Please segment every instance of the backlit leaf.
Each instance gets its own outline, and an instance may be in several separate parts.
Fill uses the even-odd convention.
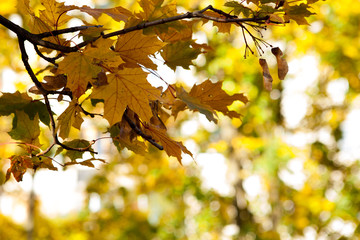
[[[180,142],[175,141],[168,136],[165,129],[160,128],[153,125],[147,125],[146,128],[146,133],[153,137],[153,139],[162,145],[164,149],[168,156],[173,156],[177,158],[180,164],[181,164],[181,153],[183,152],[192,156],[192,153]]]
[[[284,17],[285,21],[294,20],[295,20],[298,25],[309,25],[309,24],[305,18],[306,17],[308,17],[314,14],[307,9],[311,7],[309,7],[308,4],[302,3],[299,5],[289,6],[286,2],[285,5],[285,13]]]
[[[65,156],[69,157],[72,160],[70,161],[74,161],[77,159],[83,158],[82,157],[85,151],[81,151],[81,149],[87,149],[91,151],[93,151],[93,149],[89,141],[82,139],[73,139],[75,140],[67,141],[63,142],[63,144],[74,149],[80,149],[80,151],[72,150],[65,150],[65,154]],[[64,151],[63,147],[59,147],[56,152],[55,155],[57,155],[63,151]],[[93,153],[90,154],[94,155]]]
[[[23,176],[26,172],[27,168],[33,168],[33,164],[32,160],[29,156],[25,155],[14,155],[9,158],[11,162],[11,164],[6,174],[5,181],[8,181],[12,173],[17,182],[22,181]]]
[[[194,85],[189,94],[191,96],[195,98],[200,100],[201,103],[208,105],[213,109],[222,113],[232,118],[235,117],[240,117],[240,114],[234,111],[229,111],[228,107],[235,101],[240,101],[245,104],[249,101],[242,93],[240,94],[238,93],[231,96],[226,93],[222,88],[222,82],[213,83],[209,80],[206,81],[198,85]]]
[[[77,9],[83,12],[85,12],[93,17],[97,20],[103,14],[105,14],[111,17],[116,21],[127,21],[127,20],[132,14],[130,11],[120,6],[114,8],[102,9],[95,9],[85,5],[84,5],[80,7],[74,6],[73,5],[74,9]]]
[[[74,127],[80,130],[81,123],[83,122],[80,112],[82,112],[81,108],[76,101],[77,100],[73,100],[69,105],[67,109],[59,116],[57,120],[58,122],[59,135],[61,138],[66,139],[70,133],[71,127]]]
[[[208,120],[217,123],[217,119],[214,117],[217,116],[215,111],[208,105],[202,102],[197,98],[190,95],[182,88],[178,89],[177,90],[177,96],[182,102],[179,101],[175,102],[173,113],[176,117],[177,112],[184,109],[186,105],[190,110],[197,111],[205,115]]]
[[[244,16],[245,17],[249,17],[251,12],[251,9],[238,2],[234,1],[229,1],[231,2],[226,2],[224,6],[230,7],[234,9],[234,11],[233,9],[235,15],[239,15],[241,12]]]
[[[58,73],[62,73],[67,75],[67,87],[72,91],[74,96],[78,98],[86,91],[89,82],[96,78],[98,73],[103,69],[97,64],[103,60],[105,64],[107,64],[111,67],[116,67],[123,62],[119,56],[114,52],[109,49],[114,40],[100,38],[95,42],[91,45],[88,45],[83,52],[77,52],[69,53],[59,64]]]
[[[49,26],[54,27],[58,27],[63,25],[67,22],[73,17],[66,15],[66,11],[69,10],[69,7],[65,7],[64,3],[62,1],[61,3],[54,0],[41,0],[41,4],[45,7],[45,10],[40,10],[39,12],[39,16],[41,20],[49,25]]]
[[[39,122],[39,118],[37,114],[35,115],[33,120],[31,120],[27,114],[25,112],[16,110],[15,113],[15,117],[13,118],[12,129],[8,134],[10,135],[12,139],[19,140],[23,142],[38,146],[40,145],[39,140],[40,131]]]
[[[84,52],[74,52],[68,54],[59,64],[58,73],[62,73],[67,75],[67,86],[72,92],[75,97],[78,98],[84,93],[85,93],[88,83],[101,71],[101,67],[94,65],[93,62],[94,58],[85,54]]]
[[[175,71],[177,66],[180,66],[186,69],[189,69],[189,66],[192,65],[192,60],[196,59],[199,54],[201,53],[201,49],[191,47],[192,41],[193,40],[188,40],[190,41],[180,41],[169,44],[164,47],[161,53],[161,55],[165,61],[164,65],[165,64]]]
[[[141,33],[143,31],[134,31],[120,36],[119,37],[115,46],[115,51],[118,52],[124,61],[131,64],[127,66],[133,66],[138,67],[138,64],[141,64],[147,67],[152,68],[156,68],[156,65],[150,60],[149,56],[154,54],[167,44],[161,41],[155,36],[147,36]]]
[[[23,110],[30,118],[32,121],[37,113],[40,119],[44,124],[49,125],[50,119],[45,104],[38,100],[33,100],[26,93],[22,93],[18,92],[12,93],[4,93],[0,98],[0,116],[6,116],[19,110],[19,111]]]
[[[104,118],[107,119],[111,126],[121,120],[126,107],[128,107],[136,113],[144,121],[149,123],[152,113],[150,106],[149,107],[150,100],[156,100],[160,98],[160,90],[150,85],[147,81],[147,74],[139,68],[126,68],[115,73],[107,75],[108,84],[94,89],[90,97],[93,99],[104,99]]]
[[[129,125],[126,121],[127,120],[122,119],[122,121],[110,127],[109,131],[112,138],[114,144],[118,149],[120,151],[124,148],[126,148],[138,154],[143,154],[143,156],[146,152],[146,146],[144,142],[138,140],[136,136],[137,135]]]
[[[222,33],[230,33],[230,31],[232,24],[230,21],[229,23],[223,22],[215,22],[214,20],[213,25],[218,27],[218,31]],[[226,17],[218,13],[211,11],[205,11],[204,14],[215,18],[226,19]],[[204,22],[206,22],[205,20]]]

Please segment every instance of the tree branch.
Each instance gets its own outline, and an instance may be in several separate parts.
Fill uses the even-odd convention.
[[[150,136],[141,131],[129,117],[126,113],[125,111],[123,115],[124,118],[128,123],[131,128],[140,136],[149,142],[154,146],[160,150],[163,150],[163,146],[160,145]]]
[[[70,33],[83,30],[94,27],[95,28],[99,28],[104,26],[102,25],[93,25],[89,26],[81,26],[66,28],[64,29],[47,32],[42,33],[38,34],[35,35],[41,39],[47,37],[55,36],[60,35],[66,33]]]
[[[141,23],[137,25],[117,31],[102,35],[103,38],[107,38],[128,33],[134,31],[143,29],[158,25],[180,20],[185,19],[201,18],[217,22],[230,23],[230,22],[239,23],[253,22],[258,23],[263,23],[270,18],[267,16],[263,17],[243,18],[239,18],[236,16],[228,14],[209,5],[205,8],[201,10],[187,13],[167,18]],[[100,25],[90,26],[82,26],[74,27],[37,34],[33,34],[17,25],[13,23],[1,15],[0,16],[0,24],[1,24],[18,35],[19,36],[35,45],[42,46],[51,49],[60,51],[65,53],[74,52],[92,42],[96,41],[100,36],[91,40],[85,41],[73,47],[70,47],[52,43],[48,41],[42,40],[42,38],[59,35],[64,33],[68,33],[86,29],[90,27],[101,27]],[[203,14],[206,10],[211,10],[220,14],[227,18],[219,18],[210,16]]]
[[[152,21],[148,22],[141,23],[137,25],[117,31],[103,35],[103,38],[108,38],[113,36],[120,35],[137,30],[145,29],[146,28],[167,23],[184,19],[201,18],[211,20],[217,22],[222,22],[226,23],[233,22],[237,23],[246,22],[253,22],[262,23],[270,18],[267,16],[259,18],[255,17],[251,18],[238,18],[235,16],[227,14],[219,10],[214,8],[210,5],[202,10],[192,12],[188,12],[184,14],[171,17]],[[219,18],[213,17],[203,14],[206,10],[211,10],[215,11],[219,13],[219,11],[228,18]]]

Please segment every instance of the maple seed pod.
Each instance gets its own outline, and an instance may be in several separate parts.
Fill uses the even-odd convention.
[[[260,66],[262,67],[263,73],[263,83],[264,87],[267,91],[271,91],[272,89],[272,85],[273,79],[270,73],[268,65],[265,59],[260,58],[259,61]]]
[[[284,79],[288,72],[288,66],[287,61],[281,56],[283,56],[283,52],[279,49],[281,48],[275,47],[277,48],[272,48],[271,51],[276,58],[278,67],[278,76],[280,80],[284,80]]]

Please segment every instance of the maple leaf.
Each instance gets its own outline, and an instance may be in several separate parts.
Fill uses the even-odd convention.
[[[88,83],[101,71],[101,67],[94,65],[93,62],[94,58],[92,56],[88,56],[83,52],[74,52],[68,54],[59,64],[58,73],[62,73],[67,75],[67,86],[73,93],[74,97],[79,98],[86,90]]]
[[[39,140],[38,138],[40,134],[39,119],[38,115],[37,114],[35,115],[33,120],[31,120],[27,114],[25,112],[16,110],[15,113],[15,117],[13,118],[12,129],[8,134],[10,135],[12,139],[19,140],[23,142],[38,146],[40,146]]]
[[[209,80],[207,80],[202,83],[198,85],[194,85],[189,94],[191,96],[200,100],[200,102],[205,104],[209,106],[213,109],[222,113],[232,118],[237,118],[241,115],[234,111],[229,111],[228,107],[235,101],[240,101],[245,104],[249,101],[242,93],[238,93],[231,96],[226,93],[222,88],[222,82],[213,83]]]
[[[161,55],[165,61],[164,64],[165,64],[175,71],[177,66],[181,66],[185,69],[189,69],[189,66],[192,65],[192,60],[196,59],[197,57],[201,52],[202,51],[198,48],[191,47],[191,46],[194,42],[193,40],[190,40],[186,41],[180,41],[169,44],[164,47],[161,53]]]
[[[231,96],[226,93],[222,88],[222,82],[213,83],[209,80],[207,80],[202,83],[198,85],[194,85],[190,92],[188,94],[183,88],[177,89],[177,97],[180,100],[175,100],[172,104],[172,114],[176,117],[179,111],[183,111],[187,107],[191,110],[198,111],[206,116],[209,121],[217,122],[216,116],[216,111],[221,112],[226,115],[232,118],[237,118],[241,116],[241,115],[234,111],[231,111],[227,108],[235,101],[240,101],[246,104],[249,100],[242,94],[235,94]]]
[[[222,33],[230,33],[230,30],[232,25],[231,21],[230,23],[220,22],[215,22],[214,20],[213,25],[218,27],[218,31]],[[211,11],[206,11],[205,10],[204,15],[208,15],[208,16],[217,18],[226,19],[226,17],[218,13]],[[204,20],[204,24],[205,23],[208,21]]]
[[[177,7],[175,1],[167,1],[167,4],[163,6],[162,5],[164,1],[162,0],[140,0],[139,3],[143,10],[143,12],[138,13],[137,16],[138,17],[143,20],[148,21],[165,18],[177,15]]]
[[[209,121],[213,121],[217,124],[217,119],[213,116],[216,116],[216,112],[208,105],[204,103],[203,103],[197,98],[190,95],[189,95],[182,87],[177,89],[177,97],[182,101],[175,101],[175,103],[173,109],[173,114],[176,118],[176,116],[178,112],[183,110],[187,107],[191,110],[195,111],[199,111],[200,113],[204,114]]]
[[[16,112],[16,110],[23,110],[29,117],[32,121],[37,113],[40,119],[44,124],[49,125],[50,121],[49,115],[45,104],[38,100],[34,100],[27,95],[27,93],[22,93],[18,92],[12,93],[4,93],[0,98],[0,116],[6,116]]]
[[[44,21],[42,20],[38,17],[34,15],[30,15],[30,19],[28,24],[30,27],[32,33],[37,34],[52,31],[56,28],[48,24]],[[58,36],[50,36],[52,37],[47,37],[42,39],[52,43],[57,44],[64,46],[69,46],[70,42]],[[51,53],[53,51],[52,49],[48,49],[44,47],[39,48],[41,52]]]
[[[151,124],[147,124],[145,127],[145,133],[146,133],[153,137],[154,140],[160,143],[163,147],[168,156],[173,156],[177,158],[180,164],[181,164],[181,153],[183,152],[191,156],[192,157],[193,156],[191,152],[180,142],[174,140],[170,138],[167,134],[165,129],[161,128],[158,127]]]
[[[284,17],[285,21],[289,21],[290,19],[295,20],[298,25],[309,25],[309,24],[305,18],[306,17],[308,17],[314,14],[307,9],[311,7],[309,7],[308,4],[301,3],[300,5],[289,6],[286,2],[284,6],[285,13]]]
[[[93,80],[102,69],[97,63],[103,61],[111,67],[116,67],[123,62],[117,54],[110,50],[113,40],[100,38],[95,42],[91,45],[88,45],[83,52],[77,52],[69,53],[59,64],[58,73],[62,73],[67,75],[67,87],[72,91],[73,95],[77,98],[81,96],[86,90],[89,82]]]
[[[114,40],[108,39],[100,38],[86,48],[84,52],[86,55],[93,58],[93,63],[97,65],[99,63],[100,63],[111,68],[116,68],[120,65],[124,63],[124,62],[119,53],[112,51],[111,48],[113,46]]]
[[[119,152],[121,149],[126,148],[136,153],[144,155],[146,152],[146,147],[145,143],[138,140],[136,136],[137,135],[134,131],[124,119],[122,119],[122,121],[110,127],[109,131],[111,136],[113,140],[114,145],[118,148]]]
[[[15,112],[15,110],[21,110],[28,104],[32,101],[32,97],[31,99],[27,94],[28,93],[21,93],[18,91],[14,92],[16,93],[2,93],[2,95],[0,98],[0,116],[5,116]]]
[[[33,164],[32,160],[29,156],[25,155],[14,155],[9,158],[11,162],[11,164],[8,170],[7,171],[5,178],[5,182],[8,181],[12,173],[17,182],[22,181],[23,176],[26,172],[27,168],[33,168],[34,165]]]
[[[175,42],[187,40],[191,40],[193,32],[192,29],[192,27],[194,23],[194,21],[189,22],[187,21],[180,21],[181,25],[186,27],[182,29],[175,28],[173,27],[169,27],[166,32],[159,32],[158,34],[160,39],[165,42]]]
[[[65,163],[64,165],[67,166],[79,164],[85,166],[93,168],[95,167],[93,163],[91,162],[96,161],[100,161],[104,163],[105,163],[105,160],[101,159],[91,158],[92,159],[88,159],[80,162],[74,161]]]
[[[226,2],[224,6],[230,7],[233,8],[234,12],[235,15],[239,15],[241,12],[244,16],[245,17],[249,17],[252,10],[250,8],[246,7],[242,4],[235,1],[229,1],[231,2]]]
[[[122,58],[125,62],[130,63],[126,66],[133,66],[138,67],[138,64],[144,65],[145,67],[152,68],[156,68],[156,65],[150,60],[149,56],[154,54],[167,44],[162,42],[155,36],[147,36],[143,34],[141,30],[138,30],[119,36],[115,46],[115,51],[119,53]]]
[[[108,120],[110,126],[120,121],[127,106],[136,113],[143,121],[148,122],[152,116],[152,112],[149,104],[151,100],[160,100],[160,90],[155,88],[148,83],[146,78],[147,74],[139,68],[126,68],[115,73],[107,75],[108,84],[94,89],[90,97],[93,99],[104,99],[104,118]]]
[[[91,151],[90,153],[93,157],[94,156],[93,149],[89,141],[82,139],[73,139],[75,140],[67,141],[63,142],[63,144],[74,149],[87,149]],[[68,150],[66,150],[65,155],[66,156],[70,158],[72,162],[75,161],[75,160],[83,157],[84,151]],[[56,152],[55,155],[55,156],[61,153],[64,149],[61,147],[59,147]]]
[[[81,112],[83,111],[75,99],[69,105],[67,109],[59,116],[57,120],[58,122],[59,136],[65,140],[68,136],[70,132],[70,130],[72,126],[80,130],[81,125],[83,121],[83,120],[80,113]]]
[[[128,10],[120,6],[114,8],[102,9],[95,9],[85,5],[84,5],[80,7],[75,6],[71,6],[71,9],[77,9],[90,15],[96,19],[97,20],[103,14],[105,14],[109,16],[115,20],[116,21],[122,21],[126,22],[128,18],[132,16],[132,13]]]
[[[60,89],[66,86],[67,80],[66,76],[62,74],[58,74],[60,75],[52,76],[45,76],[44,78],[44,82],[41,82],[42,87],[46,90],[51,91]],[[29,89],[29,92],[36,94],[42,94],[42,92],[35,86],[34,86]]]
[[[65,14],[67,12],[66,11],[70,10],[68,6],[65,6],[63,2],[61,3],[57,2],[54,0],[41,0],[41,4],[45,7],[45,10],[40,10],[39,12],[39,16],[42,21],[48,24],[53,27],[58,27],[63,25],[71,19],[72,17]]]
[[[57,171],[58,169],[55,167],[54,166],[51,158],[46,156],[38,157],[34,156],[36,157],[32,157],[32,161],[34,166],[33,167],[36,171],[39,168],[45,168],[53,171]]]

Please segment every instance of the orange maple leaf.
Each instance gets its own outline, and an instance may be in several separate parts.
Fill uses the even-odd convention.
[[[180,142],[174,140],[170,138],[167,134],[165,129],[149,124],[145,126],[146,131],[145,132],[151,136],[152,136],[154,140],[160,143],[163,147],[168,156],[173,156],[177,158],[180,164],[181,164],[181,153],[183,152],[190,155],[191,157],[193,156],[191,152]]]
[[[222,113],[232,118],[237,117],[241,115],[234,111],[229,111],[228,107],[235,101],[240,101],[245,104],[249,101],[242,93],[238,93],[231,96],[226,93],[222,88],[222,82],[213,83],[209,80],[207,80],[202,83],[198,85],[193,86],[189,94],[191,96],[200,100],[200,102],[209,106],[213,109]]]

